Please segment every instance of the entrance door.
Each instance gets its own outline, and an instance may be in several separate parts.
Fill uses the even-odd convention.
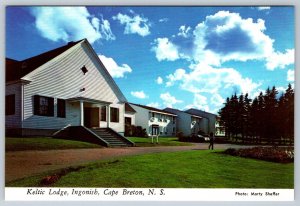
[[[97,107],[92,108],[90,107],[85,107],[84,110],[84,124],[85,126],[90,128],[93,127],[99,127],[99,108]]]
[[[152,125],[152,135],[158,135],[159,133],[159,126],[157,125]]]

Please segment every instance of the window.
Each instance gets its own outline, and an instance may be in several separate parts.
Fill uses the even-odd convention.
[[[173,118],[173,124],[177,123],[176,122],[176,117],[175,116],[171,117]]]
[[[131,118],[129,117],[125,117],[125,125],[131,125]]]
[[[34,115],[47,116],[54,116],[54,98],[41,96],[37,95],[35,95],[34,98]]]
[[[5,113],[7,115],[14,115],[15,113],[15,94],[11,94],[13,95],[6,95],[5,102],[5,110],[6,108]]]
[[[88,72],[88,71],[86,67],[84,65],[81,69],[84,75],[86,75],[84,74]]]
[[[110,121],[113,122],[119,122],[119,110],[120,109],[111,107],[110,110]]]
[[[101,109],[101,121],[106,121],[106,106],[102,106]]]
[[[61,99],[57,99],[57,117],[65,118],[66,116],[66,105],[65,100]]]

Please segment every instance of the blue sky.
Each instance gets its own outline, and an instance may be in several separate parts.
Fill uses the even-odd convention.
[[[87,38],[106,67],[126,97],[128,101],[160,108],[171,107],[185,110],[192,107],[215,113],[222,107],[224,100],[235,92],[240,93],[249,93],[250,97],[254,97],[261,91],[265,91],[267,87],[275,85],[280,92],[284,91],[289,83],[294,83],[294,7],[289,7],[6,7],[6,57],[21,60],[63,45],[70,41]]]

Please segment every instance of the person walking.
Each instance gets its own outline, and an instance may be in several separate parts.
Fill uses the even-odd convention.
[[[214,147],[214,135],[212,131],[209,136],[209,139],[210,143],[208,149],[210,149],[210,147],[213,151]]]

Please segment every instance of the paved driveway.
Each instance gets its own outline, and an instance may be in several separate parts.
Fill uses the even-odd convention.
[[[28,151],[6,152],[5,157],[5,181],[8,182],[18,179],[48,171],[73,166],[79,165],[99,160],[102,160],[117,157],[133,155],[164,152],[181,151],[200,149],[208,149],[208,143],[196,143],[191,146],[169,146],[147,147],[136,147],[116,148],[82,149],[53,150],[45,151]],[[248,147],[246,146],[234,145],[228,144],[215,144],[215,149],[225,149],[230,147],[235,148]]]

